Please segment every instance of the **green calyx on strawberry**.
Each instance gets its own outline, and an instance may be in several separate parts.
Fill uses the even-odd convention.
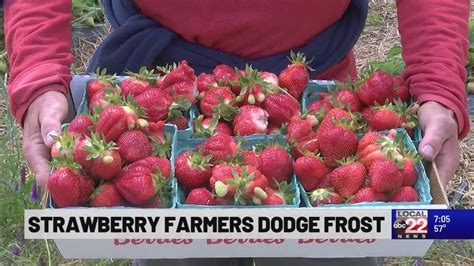
[[[148,137],[152,140],[153,147],[152,152],[155,156],[167,158],[171,158],[171,148],[172,150],[171,142],[170,140],[165,138],[161,139],[157,138],[159,137],[153,136]]]
[[[314,207],[325,204],[339,204],[342,202],[342,198],[335,192],[332,191],[328,189],[317,189],[309,193],[311,204]]]
[[[167,64],[164,66],[158,66],[157,69],[159,72],[165,75],[169,73],[178,67],[178,65],[176,62],[172,64]]]
[[[77,137],[74,136],[70,134],[68,128],[65,128],[61,133],[59,136],[51,136],[52,138],[55,142],[52,146],[51,149],[51,156],[52,158],[59,157],[69,157],[73,156],[74,152],[75,144],[76,146]]]
[[[280,88],[276,89],[274,85],[267,82],[262,78],[261,73],[257,70],[253,69],[250,65],[247,65],[243,74],[236,68],[236,72],[238,76],[238,80],[235,82],[230,82],[231,86],[240,86],[241,88],[240,94],[237,97],[237,102],[243,102],[244,104],[257,105],[261,105],[265,100],[267,94],[275,93],[279,91],[277,90],[284,91]]]
[[[232,121],[237,113],[239,109],[239,108],[235,106],[236,104],[236,100],[235,98],[231,100],[227,103],[222,99],[218,99],[219,103],[215,106],[213,108],[212,106],[213,114],[226,121]]]
[[[255,197],[263,200],[267,197],[263,190],[268,186],[268,179],[257,170],[251,167],[243,166],[234,166],[231,171],[233,178],[226,180],[226,185],[221,181],[217,181],[214,186],[214,190],[217,196],[221,198],[226,197],[230,187],[232,187],[235,192],[233,199],[233,203],[236,205],[245,205],[249,204],[251,200]]]
[[[113,87],[116,83],[117,79],[116,75],[108,75],[107,73],[107,69],[103,69],[97,68],[96,72],[95,73],[91,73],[91,76],[95,78],[93,79],[88,81],[86,85],[86,90],[88,98],[89,99],[95,94],[104,90],[104,89]]]
[[[95,177],[100,178],[104,180],[111,180],[120,172],[121,168],[122,160],[117,150],[115,143],[111,142],[107,142],[94,133],[90,138],[87,138],[90,144],[83,147],[83,149],[89,153],[85,159],[91,161],[90,169],[90,173]]]
[[[107,107],[107,106],[112,105],[119,105],[123,104],[124,100],[124,99],[120,94],[120,89],[117,85],[115,88],[111,87],[107,87],[91,96],[89,100],[89,111],[93,111],[93,113],[101,113],[99,112]],[[99,109],[96,108],[101,108]]]
[[[292,50],[289,59],[290,63],[280,74],[278,77],[279,82],[279,86],[286,89],[290,95],[292,95],[295,99],[299,99],[299,98],[306,87],[308,83],[309,79],[309,75],[308,70],[313,71],[315,70],[309,66],[312,60],[307,60],[304,54],[299,52],[295,54]]]
[[[159,168],[155,167],[155,171],[151,175],[155,183],[156,192],[154,197],[159,197],[159,199],[161,207],[170,207],[171,205],[172,194],[171,187],[171,179],[162,175],[161,171]],[[151,202],[156,201],[156,199],[152,199]]]
[[[183,96],[177,96],[174,101],[173,101],[169,107],[168,115],[167,117],[167,121],[173,120],[183,115],[183,113],[190,109],[191,107],[191,103]]]
[[[213,116],[208,125],[206,126],[203,125],[204,116],[200,115],[194,120],[193,135],[193,136],[203,138],[208,138],[215,135],[217,132],[216,133],[217,126],[219,122],[219,118],[217,116]]]
[[[276,183],[276,189],[269,187],[265,188],[263,193],[259,193],[259,199],[264,198],[259,203],[259,200],[254,200],[254,204],[259,205],[270,205],[284,205],[292,203],[296,195],[296,189],[290,183],[286,182]]]
[[[155,74],[153,69],[149,70],[147,69],[148,68],[144,66],[139,69],[138,73],[128,71],[124,73],[136,80],[147,82],[150,86],[154,86],[156,84],[157,74]]]
[[[384,105],[375,105],[370,107],[370,111],[369,115],[367,119],[369,129],[374,130],[385,130],[389,129],[402,127],[408,130],[415,128],[417,123],[417,113],[419,106],[416,102],[408,107],[407,104],[408,103],[397,100],[393,103],[386,102]]]

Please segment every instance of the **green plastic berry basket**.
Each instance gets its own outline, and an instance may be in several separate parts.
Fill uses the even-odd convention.
[[[337,85],[334,81],[318,80],[310,80],[306,88],[303,93],[301,102],[302,112],[306,111],[309,104],[319,99],[321,93],[328,93],[328,87],[333,87]],[[422,137],[422,133],[420,127],[417,125],[414,130],[413,142],[416,148],[417,147]],[[409,103],[412,104],[412,99],[410,99]]]
[[[300,206],[301,201],[299,185],[294,174],[292,174],[290,182],[291,187],[295,190],[295,195],[293,198],[292,202],[286,205],[273,206],[255,205],[240,206],[230,205],[209,206],[205,205],[201,205],[185,204],[186,192],[178,182],[174,192],[175,198],[175,204],[177,208],[290,208],[296,208]],[[276,139],[280,143],[286,146],[285,136],[280,135],[255,135],[251,136],[247,136],[238,138],[236,137],[233,139],[242,141],[242,147],[245,149],[251,148],[253,145],[269,143]],[[194,149],[198,145],[206,139],[199,139],[195,138],[193,139],[179,139],[175,150],[175,155],[172,156],[174,165],[174,159],[180,154],[185,151]]]
[[[87,96],[86,85],[88,81],[94,79],[94,77],[89,75],[74,75],[70,83],[70,86],[73,97],[74,103],[76,107],[76,113],[88,113],[88,101]],[[183,130],[178,131],[187,131],[192,130],[192,122],[195,117],[193,107],[184,114],[188,121],[188,125],[187,129]],[[127,76],[120,76],[116,78],[120,81],[122,81],[128,78]]]
[[[415,202],[369,202],[338,204],[329,204],[319,205],[322,207],[333,207],[337,208],[342,207],[360,207],[383,206],[388,206],[401,207],[409,205],[426,205],[431,203],[432,199],[430,188],[430,183],[424,165],[422,161],[418,161],[415,166],[418,173],[418,178],[416,182],[414,187],[417,192],[419,197],[419,201]],[[409,150],[416,151],[416,149],[411,139],[407,133],[405,129],[397,129],[397,134],[403,134],[404,143],[408,148]],[[307,193],[300,183],[301,196],[304,206],[308,207],[312,207],[309,197]],[[383,131],[382,134],[388,134],[388,131]],[[362,136],[360,134],[359,138]]]
[[[171,140],[171,153],[169,159],[171,163],[171,199],[170,197],[171,206],[168,208],[176,208],[175,194],[177,185],[177,182],[174,173],[174,150],[176,149],[177,137],[177,133],[178,131],[175,125],[165,125],[164,131],[166,138]],[[48,197],[47,206],[50,208],[57,208],[52,199],[50,195]],[[138,208],[140,207],[124,206],[119,206],[115,207],[100,207],[103,208]],[[91,208],[87,207],[77,206],[79,207],[68,207],[68,209],[75,208],[73,209],[80,208]],[[62,129],[63,128],[68,125],[67,123],[62,125]]]

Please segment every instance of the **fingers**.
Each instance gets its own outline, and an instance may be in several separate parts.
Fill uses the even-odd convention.
[[[39,122],[41,126],[41,135],[44,143],[47,147],[51,147],[54,143],[54,141],[51,136],[59,136],[61,129],[61,123],[67,115],[67,111],[64,107],[65,105],[60,101],[54,101],[46,105],[46,102],[40,106],[39,115]]]
[[[452,137],[447,140],[444,144],[438,155],[435,160],[438,170],[439,175],[443,185],[447,185],[448,182],[453,178],[455,173],[459,166],[460,154],[459,142],[456,137]]]
[[[423,156],[427,160],[434,160],[441,150],[444,144],[448,139],[453,137],[457,139],[457,125],[455,121],[449,117],[439,117],[436,119],[430,119],[424,129],[424,136],[419,146],[419,151]]]

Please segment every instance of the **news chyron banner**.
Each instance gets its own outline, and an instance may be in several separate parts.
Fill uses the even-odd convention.
[[[26,239],[116,239],[135,238],[151,239],[156,238],[169,239],[213,239],[232,238],[237,239],[260,238],[291,239],[319,238],[342,239],[352,238],[367,239],[474,239],[474,210],[406,209],[377,209],[363,208],[359,209],[347,208],[243,209],[97,209],[67,209],[26,210],[24,226]]]

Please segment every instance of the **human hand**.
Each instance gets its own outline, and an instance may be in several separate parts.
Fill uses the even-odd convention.
[[[56,136],[60,134],[60,129],[61,123],[66,117],[68,110],[68,103],[66,97],[63,93],[56,91],[48,91],[37,97],[30,105],[27,111],[24,122],[23,139],[23,149],[26,160],[30,168],[36,175],[36,184],[42,187],[46,187],[49,174],[50,168],[48,163],[50,159],[50,149],[54,142],[50,135]]]
[[[446,185],[454,176],[454,174],[459,165],[460,156],[460,152],[458,136],[458,125],[453,113],[451,110],[436,102],[432,101],[423,104],[420,108],[418,112],[419,121],[421,128],[424,132],[424,136],[419,145],[418,149],[425,159],[430,161],[434,160],[438,168],[440,178],[443,185]]]

